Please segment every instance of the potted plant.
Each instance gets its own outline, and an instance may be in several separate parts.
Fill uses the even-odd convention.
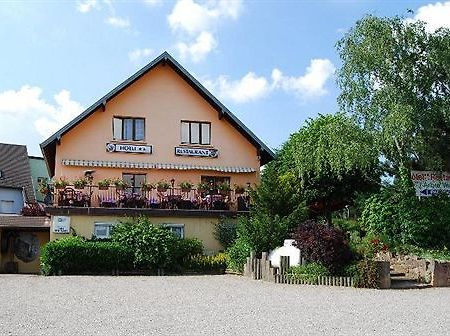
[[[145,182],[142,185],[142,191],[152,191],[150,190],[155,189],[155,185],[153,183]]]
[[[182,191],[183,192],[188,192],[192,189],[193,185],[191,182],[187,181],[183,181],[178,184]]]
[[[158,182],[157,183],[157,191],[159,192],[163,192],[167,191],[170,187],[170,185],[167,181],[163,180],[162,180]]]
[[[50,192],[50,188],[48,183],[46,182],[48,181],[40,181],[38,185],[38,189],[39,191],[42,195],[46,195]]]
[[[62,177],[58,179],[60,180],[55,180],[54,183],[54,187],[57,189],[62,189],[66,188],[69,184],[69,182],[64,178]]]
[[[73,184],[75,189],[84,189],[88,184],[88,182],[86,178],[79,178],[75,180],[74,179]]]
[[[203,193],[208,191],[209,187],[208,183],[204,182],[201,182],[197,184],[197,188],[198,192]]]
[[[220,194],[224,195],[228,195],[231,190],[231,188],[229,184],[227,183],[219,183],[221,184],[217,184],[217,186],[216,186]]]
[[[117,179],[113,180],[113,184],[115,185],[117,191],[118,190],[123,190],[130,186],[126,183],[126,182],[119,178],[115,178]]]
[[[246,188],[245,187],[241,185],[236,185],[235,183],[234,188],[234,190],[236,194],[243,194],[246,190]]]
[[[97,182],[99,189],[100,190],[108,190],[108,189],[111,184],[111,180],[107,178],[103,179],[102,179]]]

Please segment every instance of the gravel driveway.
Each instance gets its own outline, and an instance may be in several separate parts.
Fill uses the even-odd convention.
[[[207,335],[427,335],[450,335],[450,289],[394,290],[367,290],[348,288],[282,285],[250,280],[236,276],[111,277],[72,276],[48,277],[21,275],[0,275],[0,335]]]

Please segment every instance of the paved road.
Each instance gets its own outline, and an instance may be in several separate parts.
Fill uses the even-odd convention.
[[[0,335],[224,335],[446,335],[450,335],[450,289],[394,290],[368,290],[348,288],[282,285],[250,280],[235,276],[138,277],[101,277],[81,276],[45,277],[21,275],[0,275]]]

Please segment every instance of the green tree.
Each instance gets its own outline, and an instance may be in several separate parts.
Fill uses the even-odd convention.
[[[450,147],[450,30],[442,29],[431,33],[427,31],[424,22],[408,23],[400,17],[380,18],[372,16],[366,16],[358,22],[336,45],[342,61],[342,66],[338,72],[338,83],[342,91],[338,99],[341,108],[357,117],[358,121],[373,134],[377,144],[393,173],[397,175],[402,167],[420,169],[450,170],[450,156],[448,155]]]
[[[280,161],[276,160],[265,166],[262,175],[260,185],[255,188],[251,193],[252,204],[249,217],[241,217],[238,222],[237,231],[238,241],[244,246],[248,246],[257,253],[271,250],[282,245],[284,240],[289,237],[290,232],[298,225],[298,223],[304,220],[306,215],[304,202],[302,202],[297,185],[291,183],[290,172],[283,173],[280,168]]]
[[[279,154],[279,158],[281,166],[281,176],[285,176],[289,180],[288,184],[297,186],[299,195],[306,203],[313,214],[326,216],[327,222],[331,224],[331,212],[342,208],[346,205],[352,203],[358,192],[368,191],[377,188],[380,179],[379,160],[379,153],[374,146],[372,137],[351,118],[340,113],[335,115],[321,115],[315,119],[310,120],[284,144]]]

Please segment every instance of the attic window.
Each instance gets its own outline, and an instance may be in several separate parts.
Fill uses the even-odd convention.
[[[145,139],[145,118],[135,118],[117,117],[113,117],[113,138],[116,140],[141,141]]]

